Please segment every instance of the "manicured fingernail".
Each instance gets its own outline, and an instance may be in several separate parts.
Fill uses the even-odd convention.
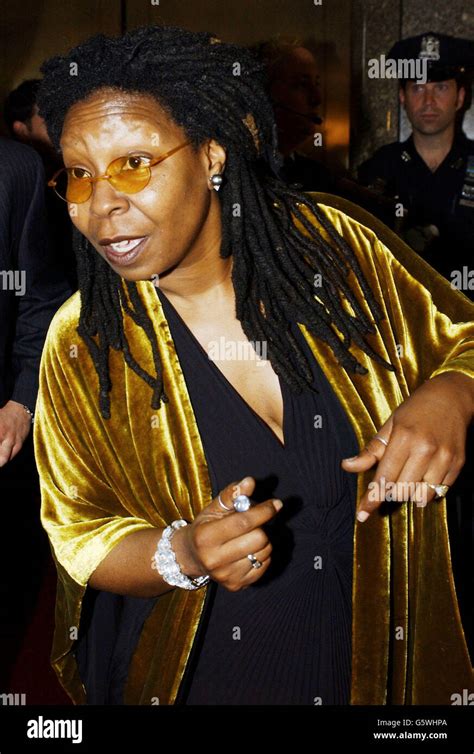
[[[345,461],[347,461],[351,462],[357,459],[359,457],[357,456],[353,456],[355,457],[351,457],[343,459]]]
[[[358,521],[362,523],[365,522],[368,518],[370,514],[366,511],[362,510],[357,513],[357,517]]]
[[[283,506],[283,504],[281,500],[275,499],[277,500],[273,500],[274,509],[275,508],[278,512]]]

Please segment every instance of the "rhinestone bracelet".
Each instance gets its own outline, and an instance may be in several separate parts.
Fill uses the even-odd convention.
[[[152,568],[158,571],[158,572],[166,583],[188,590],[198,589],[208,583],[210,579],[208,575],[195,578],[191,578],[183,574],[177,561],[171,543],[171,539],[176,530],[187,525],[188,522],[181,520],[176,520],[164,530],[162,536],[158,542],[157,549],[152,559]]]
[[[35,423],[34,422],[34,414],[29,408],[29,407],[23,404],[22,403],[22,407],[28,414],[29,415],[31,424]]]

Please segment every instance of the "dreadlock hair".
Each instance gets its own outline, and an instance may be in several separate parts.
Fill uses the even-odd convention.
[[[151,26],[138,29],[116,38],[98,35],[82,43],[67,54],[49,59],[41,66],[44,76],[39,95],[39,108],[54,144],[58,149],[63,123],[71,106],[104,88],[153,96],[176,124],[182,127],[195,149],[212,138],[225,148],[227,157],[224,183],[221,190],[222,229],[221,258],[233,255],[232,278],[236,299],[236,314],[249,341],[266,341],[268,357],[276,373],[296,392],[312,386],[311,367],[289,327],[292,320],[306,325],[309,331],[327,343],[344,369],[363,374],[367,371],[349,350],[352,341],[375,360],[393,370],[367,343],[364,336],[377,330],[347,283],[347,275],[353,270],[372,315],[377,322],[383,317],[353,251],[309,197],[292,189],[276,177],[279,165],[273,109],[265,93],[266,80],[263,65],[246,49],[222,42],[211,34],[170,27]],[[78,332],[89,348],[99,379],[100,408],[103,418],[109,418],[111,382],[108,368],[109,348],[122,351],[127,364],[152,388],[151,406],[156,409],[168,400],[163,386],[161,362],[155,333],[135,283],[121,279],[101,257],[85,237],[75,234],[81,309]],[[156,375],[149,374],[135,361],[125,336],[120,306],[144,331],[151,344]],[[326,239],[308,218],[312,214],[325,231]],[[353,315],[343,309],[341,295],[351,304]],[[321,284],[315,297],[315,274],[321,275]]]

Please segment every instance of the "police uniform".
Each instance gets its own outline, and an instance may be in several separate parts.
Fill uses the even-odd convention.
[[[397,228],[395,215],[391,224],[410,245],[436,269],[454,283],[453,271],[466,272],[460,286],[465,294],[474,299],[474,290],[465,285],[471,279],[466,276],[474,267],[474,141],[468,139],[458,126],[449,154],[433,173],[416,150],[412,136],[405,141],[384,146],[359,168],[359,181],[384,195],[395,197],[406,212],[403,222]],[[467,463],[449,493],[447,510],[451,549],[458,600],[468,646],[474,656],[474,624],[472,606],[472,545],[474,491],[474,427],[468,434],[466,452]],[[466,90],[467,108],[471,94],[471,85],[467,75],[474,67],[474,42],[432,33],[428,33],[396,43],[386,58],[397,61],[427,59],[427,81],[441,81],[455,78]]]
[[[450,280],[454,280],[453,271],[457,270],[462,277],[464,266],[464,283],[469,270],[474,268],[474,141],[469,140],[459,126],[456,131],[451,150],[433,173],[416,150],[412,136],[405,141],[383,146],[359,168],[359,182],[389,196],[396,197],[401,206],[398,214],[406,213],[401,233],[407,242],[435,268]],[[427,81],[440,81],[463,76],[474,67],[474,42],[428,33],[396,43],[388,54],[388,58],[395,60],[427,59]],[[463,285],[464,292],[474,298],[474,291]],[[469,86],[466,86],[466,97],[470,95]]]

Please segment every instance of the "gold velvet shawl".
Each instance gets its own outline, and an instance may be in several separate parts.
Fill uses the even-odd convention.
[[[81,614],[81,603],[91,573],[115,545],[135,530],[165,526],[178,517],[190,521],[211,499],[211,488],[200,435],[170,331],[152,282],[139,282],[138,291],[153,322],[158,339],[168,402],[157,411],[150,409],[151,389],[126,365],[121,352],[110,353],[112,419],[102,420],[97,401],[98,381],[89,353],[76,331],[80,309],[80,293],[73,295],[59,310],[50,327],[42,359],[34,439],[42,492],[42,521],[50,539],[58,571],[56,627],[51,660],[64,687],[76,703],[85,703],[85,694],[72,653]],[[365,525],[356,524],[354,541],[352,704],[451,704],[451,694],[472,688],[473,677],[457,603],[450,559],[445,500],[422,509],[410,504],[395,506],[389,515],[374,514]],[[425,380],[444,371],[455,370],[474,378],[474,307],[380,222],[351,203],[329,195],[314,195],[324,213],[354,249],[360,265],[384,313],[376,334],[368,337],[376,351],[396,366],[396,373],[388,372],[354,345],[351,350],[368,370],[367,375],[349,374],[336,361],[330,349],[300,325],[313,352],[346,411],[362,448],[402,401]],[[192,592],[176,589],[161,596],[145,624],[129,672],[125,697],[128,704],[174,703],[197,630],[205,596],[204,589]],[[153,375],[153,360],[148,340],[128,315],[124,317],[126,334],[136,360]],[[358,476],[358,498],[362,495],[374,472]],[[363,302],[363,295],[351,271],[353,293]]]

